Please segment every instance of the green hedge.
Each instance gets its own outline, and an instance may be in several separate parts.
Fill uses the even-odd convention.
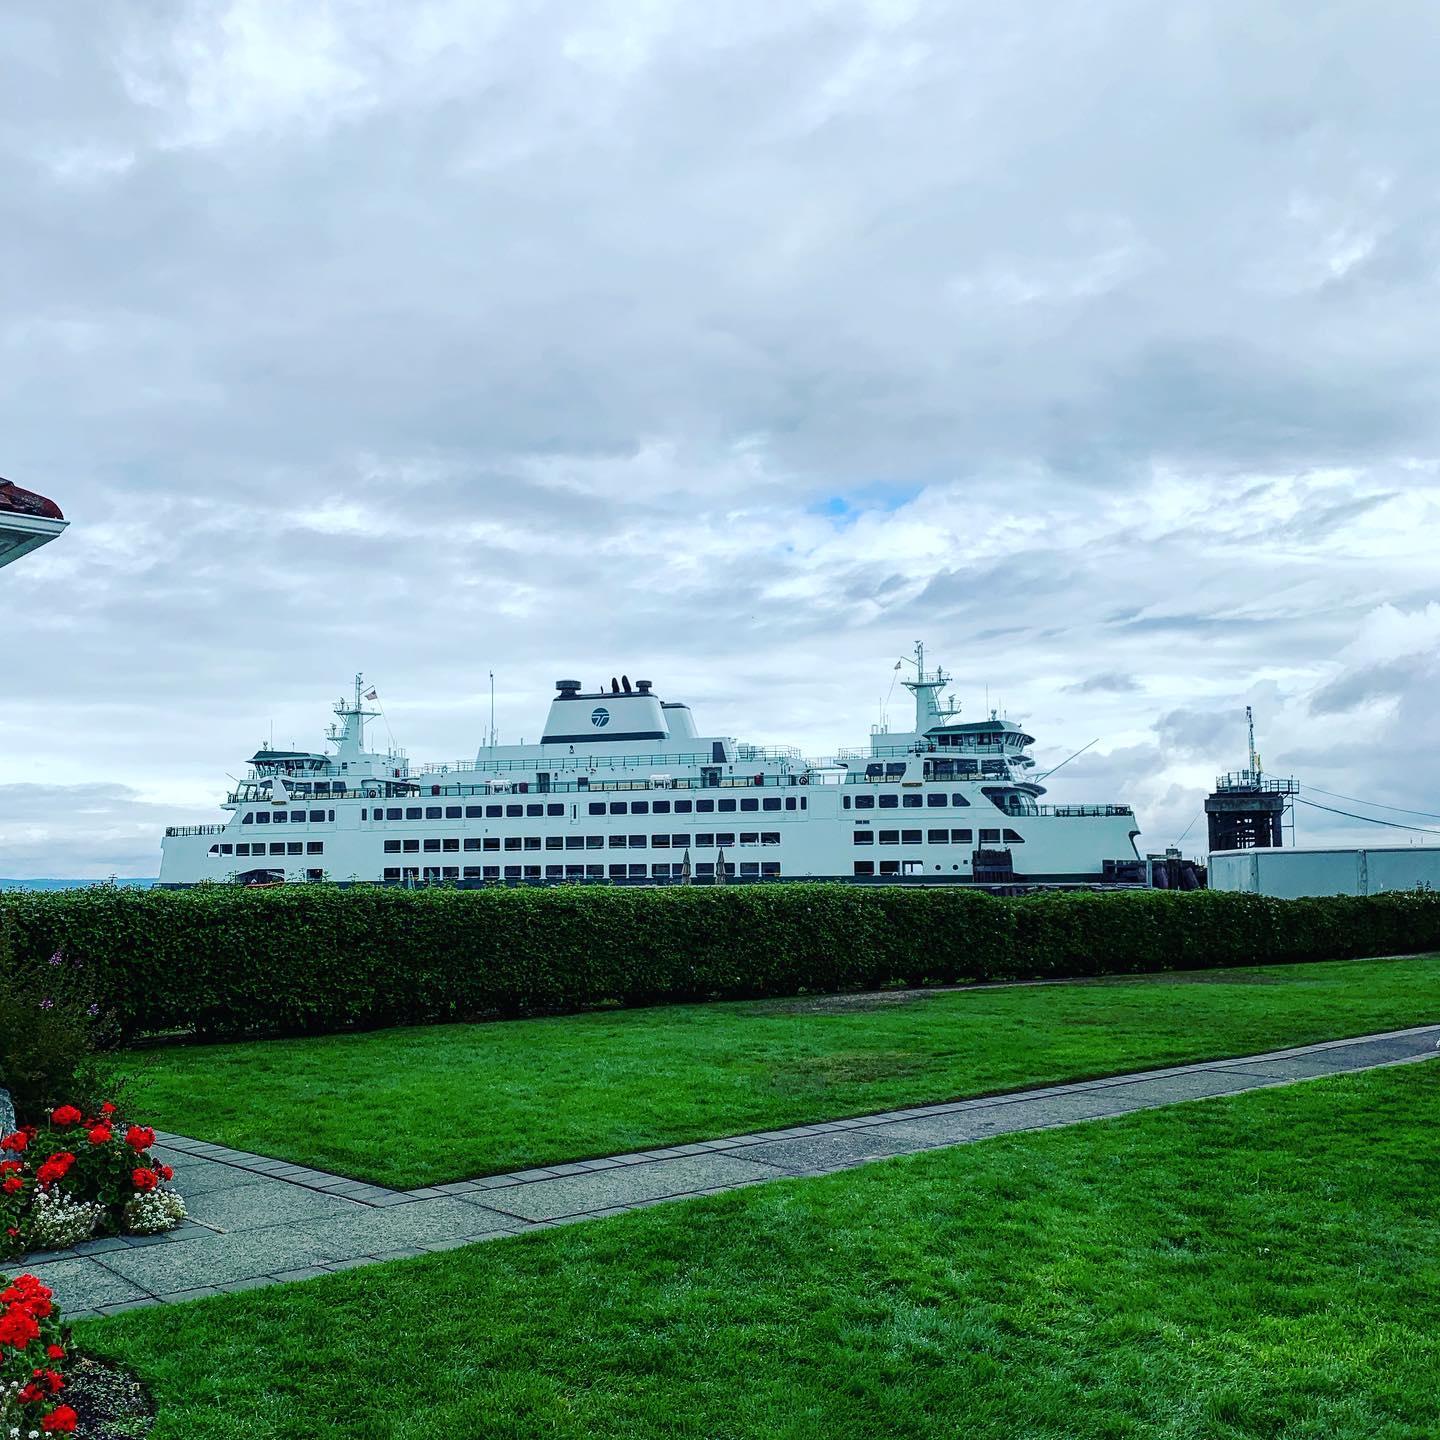
[[[1440,949],[1440,897],[1414,894],[1287,901],[1220,892],[1050,893],[1007,900],[956,888],[874,888],[829,884],[775,886],[446,890],[302,887],[258,891],[223,887],[177,892],[107,888],[0,895],[0,916],[17,959],[61,952],[90,966],[128,1035],[162,1031],[302,1033],[493,1014],[539,1014],[592,1006],[784,995],[886,986],[1094,975],[1300,961]]]

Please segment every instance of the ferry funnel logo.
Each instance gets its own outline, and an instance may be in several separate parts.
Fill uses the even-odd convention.
[[[592,724],[598,728],[602,728],[608,725],[610,717],[608,710],[602,706],[594,709],[591,716]]]

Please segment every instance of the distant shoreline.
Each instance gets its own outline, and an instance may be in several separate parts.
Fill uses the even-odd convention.
[[[157,881],[153,878],[125,877],[58,878],[0,878],[0,891],[37,891],[60,890],[110,884],[127,888],[151,888]]]

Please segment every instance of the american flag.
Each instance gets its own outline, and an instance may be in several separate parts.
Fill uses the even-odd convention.
[[[376,688],[372,688],[364,694],[363,699],[367,701],[373,701],[378,699],[378,691]]]

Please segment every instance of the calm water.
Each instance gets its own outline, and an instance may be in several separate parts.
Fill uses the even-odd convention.
[[[122,887],[137,888],[149,888],[155,884],[154,878],[121,878],[113,877],[108,879],[45,878],[19,879],[0,878],[0,891],[17,890],[53,890],[77,888],[108,883]]]

